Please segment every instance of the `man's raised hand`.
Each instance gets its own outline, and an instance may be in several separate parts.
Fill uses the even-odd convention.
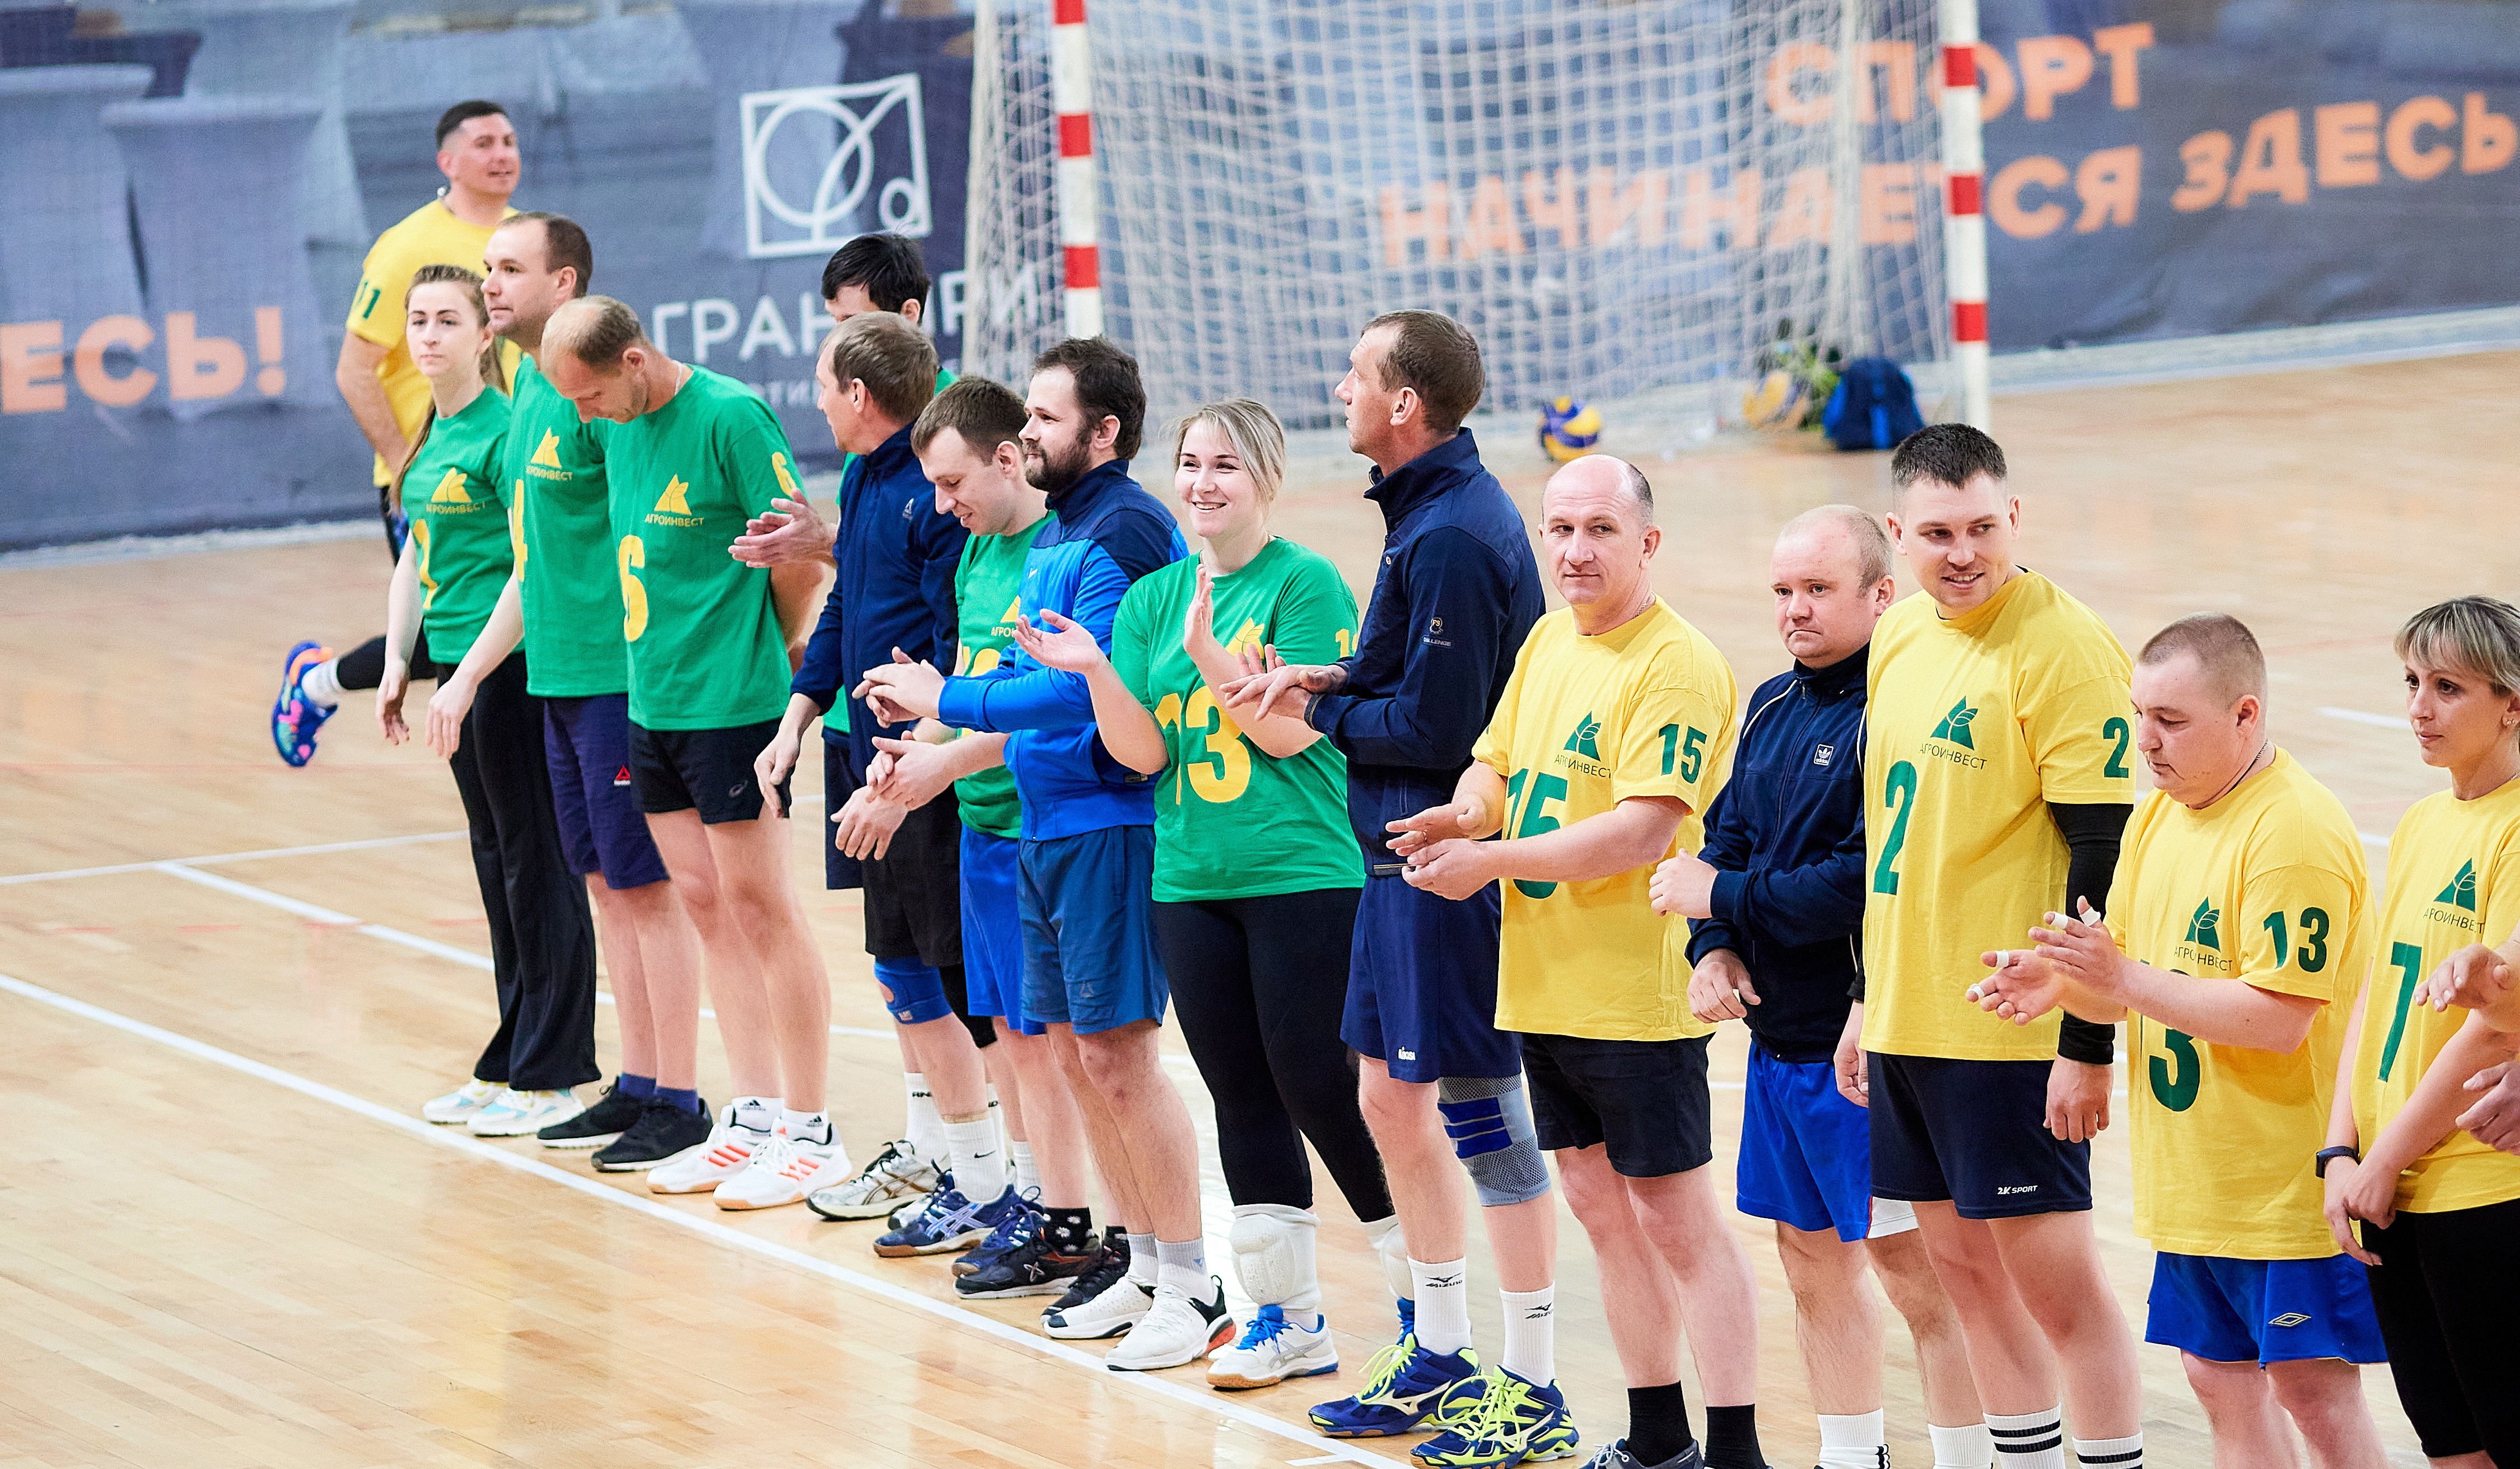
[[[1091,673],[1108,660],[1101,645],[1090,630],[1056,610],[1044,608],[1039,615],[1051,626],[1047,632],[1025,619],[1013,623],[1013,638],[1026,654],[1042,666],[1082,675]]]

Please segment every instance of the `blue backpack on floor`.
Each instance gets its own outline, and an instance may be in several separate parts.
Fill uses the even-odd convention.
[[[1887,450],[1924,426],[1908,375],[1891,359],[1868,356],[1846,364],[1824,410],[1821,427],[1841,451]]]

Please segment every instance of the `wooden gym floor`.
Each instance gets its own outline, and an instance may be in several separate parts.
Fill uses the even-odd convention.
[[[367,540],[84,566],[1,568],[0,1091],[13,1155],[0,1179],[0,1465],[912,1465],[1400,1464],[1406,1443],[1329,1444],[1300,1426],[1308,1402],[1350,1390],[1391,1322],[1380,1279],[1327,1180],[1323,1260],[1343,1372],[1233,1398],[1206,1390],[1198,1368],[1126,1377],[1026,1329],[1041,1302],[955,1305],[943,1262],[878,1262],[866,1247],[878,1225],[822,1224],[801,1207],[739,1217],[586,1171],[582,1155],[473,1141],[420,1123],[417,1103],[462,1080],[492,1016],[481,922],[450,779],[421,748],[386,749],[359,701],[332,724],[311,769],[281,768],[262,729],[278,654],[304,635],[354,644],[379,623],[386,566]],[[2409,610],[2444,596],[2515,585],[2509,499],[2520,478],[2471,428],[2504,409],[2513,357],[2475,357],[2002,400],[2000,424],[2026,500],[2026,559],[2099,609],[2131,645],[2176,614],[2216,607],[2248,617],[2271,652],[2276,735],[2339,792],[2378,846],[2408,802],[2440,786],[2404,733],[2389,634]],[[1886,460],[1765,444],[1668,462],[1648,459],[1665,529],[1660,587],[1732,657],[1745,690],[1784,664],[1768,620],[1767,547],[1784,517],[1828,499],[1886,506]],[[856,900],[813,885],[821,822],[797,822],[794,854],[834,982],[833,1090],[841,1130],[860,1159],[900,1129],[898,1064],[862,950]],[[1581,1229],[1564,1221],[1559,1374],[1589,1442],[1617,1435],[1625,1406]],[[1761,1272],[1763,1436],[1778,1469],[1811,1462],[1816,1447],[1782,1279],[1763,1224],[1734,1222]],[[1364,590],[1379,538],[1359,471],[1289,487],[1279,528],[1337,558]],[[2124,1307],[2140,1322],[2150,1252],[2130,1235],[2124,1125],[2097,1148],[2098,1225]],[[2146,1347],[2147,1429],[2156,1465],[2206,1465],[2205,1427],[2169,1349]],[[1887,1407],[1897,1462],[1928,1462],[1912,1356],[1893,1313]],[[1737,1026],[1717,1043],[1719,1168],[1731,1171],[1744,1046]],[[1546,468],[1519,431],[1491,435],[1485,453],[1528,507]],[[2383,1369],[2367,1387],[2397,1462],[2420,1463]],[[1224,1192],[1210,1166],[1211,1260],[1224,1270]],[[1472,1300],[1483,1341],[1499,1339],[1485,1260]],[[726,1092],[716,1044],[703,1029],[703,1092]],[[1174,1069],[1206,1126],[1194,1070]]]

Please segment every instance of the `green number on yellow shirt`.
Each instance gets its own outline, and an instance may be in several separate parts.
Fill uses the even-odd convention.
[[[1546,807],[1552,800],[1563,803],[1569,789],[1564,778],[1544,773],[1533,779],[1531,771],[1518,772],[1508,780],[1508,819],[1514,838],[1530,837],[1560,828],[1559,819],[1547,814]],[[1552,896],[1558,884],[1553,881],[1539,882],[1513,879],[1513,886],[1526,897],[1540,901]],[[1527,783],[1529,800],[1523,802]]]
[[[1892,766],[1885,779],[1884,806],[1897,808],[1897,815],[1874,868],[1872,892],[1894,896],[1899,892],[1901,878],[1895,865],[1903,849],[1910,820],[1917,797],[1918,781],[1917,772],[1912,763],[1904,760]]]
[[[2167,1061],[2160,1055],[2148,1055],[2148,1079],[2154,1096],[2167,1110],[2182,1113],[2194,1105],[2201,1084],[2201,1057],[2191,1038],[2179,1030],[2164,1028],[2163,1041],[2172,1057]]]
[[[2129,779],[2131,773],[2125,762],[2131,736],[2131,728],[2126,718],[2113,716],[2104,722],[2102,733],[2104,738],[2115,739],[2114,749],[2104,767],[2104,777],[2111,779]]]
[[[2418,945],[2397,941],[2392,946],[2389,963],[2401,971],[2401,983],[2394,1006],[2394,1014],[2378,1070],[2378,1080],[2385,1082],[2389,1080],[2399,1053],[2413,995],[2423,976],[2423,952]]]

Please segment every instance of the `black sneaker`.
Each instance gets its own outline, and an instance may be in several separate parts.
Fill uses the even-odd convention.
[[[593,1167],[600,1172],[628,1172],[652,1169],[695,1147],[707,1143],[711,1131],[711,1114],[704,1099],[698,1112],[688,1112],[671,1102],[651,1100],[631,1127],[617,1140],[593,1156]]]
[[[958,1295],[966,1298],[998,1299],[1058,1293],[1098,1266],[1104,1256],[1101,1246],[1082,1247],[1077,1253],[1064,1253],[1062,1243],[1045,1224],[1039,1224],[1008,1250],[954,1280]],[[1121,1271],[1126,1269],[1126,1241],[1122,1240]]]
[[[1073,1283],[1048,1311],[1071,1310],[1096,1298],[1127,1272],[1130,1263],[1130,1246],[1120,1225],[1106,1226],[1101,1246],[1090,1262],[1073,1279]]]
[[[612,1141],[634,1126],[648,1103],[646,1099],[634,1099],[620,1094],[615,1084],[593,1105],[565,1121],[541,1129],[536,1135],[543,1146],[558,1149],[597,1148]]]

